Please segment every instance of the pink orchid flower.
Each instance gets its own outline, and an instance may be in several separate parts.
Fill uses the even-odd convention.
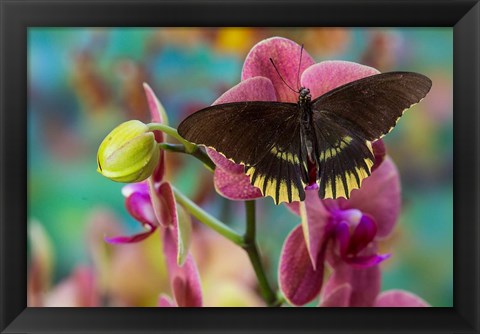
[[[370,307],[429,307],[430,305],[424,300],[418,296],[408,291],[402,290],[389,290],[376,295],[371,294],[373,298],[370,299],[368,303],[364,301],[359,305],[356,304],[357,298],[355,296],[355,287],[348,283],[345,283],[332,289],[325,289],[319,305],[321,307],[353,307],[357,306]]]
[[[380,273],[378,264],[390,256],[377,254],[377,240],[387,237],[393,229],[397,220],[401,203],[399,178],[397,170],[391,159],[386,157],[364,182],[361,188],[352,192],[350,199],[320,200],[315,190],[307,190],[306,201],[299,203],[293,203],[288,206],[293,212],[301,215],[302,224],[294,228],[286,240],[282,250],[279,268],[279,283],[282,291],[289,302],[294,305],[304,305],[317,297],[322,288],[324,277],[324,268],[327,260],[334,271],[325,289],[332,292],[341,285],[348,283],[350,290],[349,305],[360,306],[372,304],[380,289]]]
[[[255,45],[246,57],[242,71],[241,82],[226,92],[212,104],[245,101],[276,101],[297,103],[298,94],[286,86],[270,62],[272,57],[283,79],[293,87],[297,87],[297,84],[309,88],[313,99],[339,86],[361,78],[379,73],[376,69],[367,66],[345,61],[327,61],[316,63],[307,52],[303,50],[301,65],[299,69],[300,53],[301,47],[293,41],[284,38],[274,37],[263,41]],[[230,161],[212,149],[206,149],[209,155],[217,167],[214,173],[214,182],[217,192],[228,199],[237,200],[246,200],[258,198],[262,196],[259,189],[250,184],[250,179],[244,172],[244,167]]]
[[[106,238],[107,242],[117,244],[139,242],[153,234],[159,227],[163,227],[163,243],[172,290],[174,294],[176,305],[181,306],[202,306],[202,296],[197,266],[189,251],[190,221],[182,221],[179,217],[179,212],[181,208],[177,206],[172,186],[168,181],[162,180],[165,174],[164,153],[162,149],[158,165],[153,174],[146,181],[127,185],[122,189],[122,193],[126,198],[126,207],[128,212],[138,221],[142,224],[146,231],[130,236],[121,236]],[[163,112],[163,108],[155,95],[149,86],[145,85],[145,90],[153,122],[161,123],[165,121],[166,116]],[[155,130],[155,138],[157,142],[164,142],[164,133]]]

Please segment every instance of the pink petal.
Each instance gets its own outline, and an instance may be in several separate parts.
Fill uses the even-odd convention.
[[[151,116],[152,122],[161,123],[167,124],[168,122],[164,108],[160,102],[151,88],[148,84],[144,83],[143,85],[147,100]],[[163,142],[163,132],[159,131],[159,137],[156,136],[157,139],[162,138],[159,142]]]
[[[390,290],[382,293],[378,296],[374,304],[375,307],[429,307],[430,305],[425,301],[421,298],[410,292],[401,290]]]
[[[230,173],[237,174],[244,174],[244,166],[240,164],[236,164],[233,162],[224,157],[224,156],[213,149],[207,148],[206,150],[208,155],[215,164],[218,167]]]
[[[373,240],[375,236],[377,231],[377,227],[375,223],[372,218],[367,215],[362,215],[360,221],[353,231],[350,241],[349,245],[348,254],[357,254],[367,246]]]
[[[256,77],[242,78],[241,82],[235,86],[231,88],[219,97],[212,105],[222,104],[223,103],[247,101],[276,101],[275,89],[270,79],[266,77],[258,76],[254,76]]]
[[[159,297],[157,305],[159,307],[176,307],[175,303],[173,301],[170,297],[163,294]]]
[[[134,193],[139,193],[149,195],[149,188],[148,183],[144,181],[144,182],[135,183],[131,183],[124,186],[121,191],[123,196],[127,198],[133,194]]]
[[[373,142],[372,147],[375,159],[374,165],[372,167],[372,172],[377,169],[384,160],[386,155],[386,147],[384,143],[383,139],[376,140],[378,141]]]
[[[134,218],[145,225],[151,225],[152,227],[158,225],[158,224],[152,205],[149,194],[145,193],[135,192],[128,196],[125,201],[125,205],[127,210],[132,216]]]
[[[162,105],[151,88],[148,84],[144,83],[143,87],[146,95],[151,117],[152,122],[168,124],[168,122],[165,111]],[[152,176],[155,182],[159,182],[163,179],[165,172],[165,165],[164,161],[165,157],[165,152],[161,149],[159,162]],[[165,141],[165,136],[163,132],[159,131],[154,131],[155,136],[155,140],[160,143]]]
[[[351,258],[346,259],[346,262],[351,266],[356,269],[365,269],[370,267],[375,266],[387,259],[390,258],[391,254],[383,254],[381,255],[375,254],[371,255],[365,256],[358,256]]]
[[[202,306],[202,296],[200,280],[197,267],[191,254],[188,255],[183,266],[177,266],[177,244],[176,239],[171,229],[166,229],[164,235],[164,249],[170,281],[176,304],[180,307],[198,307]]]
[[[310,259],[314,269],[316,268],[317,258],[321,248],[325,240],[325,229],[329,219],[330,215],[319,198],[317,190],[305,190],[306,196],[305,201],[300,203],[300,210],[302,222],[302,227],[305,240]]]
[[[302,75],[301,80],[303,86],[309,88],[313,99],[318,97],[333,89],[350,82],[379,73],[379,71],[371,67],[347,61],[325,61],[314,65],[305,70]]]
[[[307,303],[314,299],[319,293],[322,285],[324,274],[324,254],[318,254],[316,265],[317,270],[313,269],[306,245],[301,226],[296,226],[288,236],[283,246],[280,259],[279,268],[279,283],[280,289],[286,298],[291,304],[299,306]]]
[[[105,241],[112,244],[126,244],[139,242],[147,238],[156,231],[156,226],[144,225],[147,230],[147,231],[130,236],[124,236],[108,237],[104,238]]]
[[[276,101],[275,89],[269,79],[261,77],[255,77],[241,82],[227,91],[215,101],[212,105],[222,104],[223,103],[247,101]],[[214,150],[207,148],[207,153],[216,165],[224,169],[233,173],[244,173],[244,168],[242,165],[236,164],[226,158]]]
[[[262,41],[254,46],[246,57],[242,72],[242,81],[257,76],[269,78],[272,82],[275,89],[278,101],[296,103],[298,99],[298,93],[293,91],[285,85],[269,59],[272,58],[280,74],[283,78],[294,90],[298,90],[299,80],[298,75],[303,73],[309,67],[315,63],[312,57],[304,49],[302,56],[301,66],[299,71],[299,66],[301,50],[301,46],[290,40],[279,37],[274,37]]]
[[[243,174],[231,173],[228,171],[221,168],[217,168],[214,172],[214,184],[216,189],[219,194],[229,199],[234,200],[245,200],[258,198],[262,196],[260,189],[251,185],[249,176]]]
[[[377,224],[377,238],[385,237],[389,235],[394,227],[399,215],[401,204],[401,189],[399,175],[395,165],[389,157],[386,157],[384,161],[363,183],[361,189],[353,190],[349,200],[338,201],[341,208],[354,208],[370,215],[374,218]]]
[[[154,185],[153,182],[150,182],[150,196],[154,212],[157,219],[160,224],[165,227],[170,226],[176,226],[178,217],[177,213],[176,204],[172,187],[169,182],[164,182],[159,185]]]
[[[322,307],[348,307],[352,288],[349,284],[344,284],[337,287],[332,291],[331,291],[329,295],[323,298],[319,306]]]
[[[160,154],[158,163],[151,177],[152,177],[154,182],[156,183],[160,183],[163,179],[165,174],[165,152],[164,150],[160,150]]]
[[[189,253],[190,246],[191,242],[191,219],[190,215],[186,213],[184,209],[180,205],[177,209],[178,214],[178,218],[177,223],[174,227],[175,234],[177,245],[177,264],[182,267]]]
[[[324,289],[324,295],[328,296],[330,294],[339,287],[347,283],[352,287],[349,306],[354,307],[368,307],[372,306],[380,290],[381,282],[381,273],[378,265],[370,267],[366,269],[356,269],[341,260],[333,264],[333,269],[334,271],[326,283]]]
[[[347,254],[348,248],[350,241],[350,229],[348,223],[347,223],[343,221],[343,222],[338,223],[336,227],[335,232],[336,239],[339,245],[340,253],[340,255],[343,259]]]

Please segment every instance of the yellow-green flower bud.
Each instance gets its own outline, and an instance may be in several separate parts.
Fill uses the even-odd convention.
[[[108,134],[101,144],[97,154],[98,172],[110,179],[117,182],[133,183],[142,181],[149,177],[153,172],[159,161],[160,156],[160,152],[154,137],[154,133],[150,131],[146,124],[136,120],[132,120],[121,124]]]

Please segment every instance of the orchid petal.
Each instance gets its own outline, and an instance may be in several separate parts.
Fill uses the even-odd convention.
[[[168,119],[167,114],[163,106],[155,94],[150,86],[145,82],[143,85],[147,100],[150,111],[151,117],[152,122],[160,123],[168,125]],[[159,142],[163,142],[163,133],[159,131],[162,138]]]
[[[376,297],[380,291],[381,283],[381,273],[379,265],[363,269],[356,269],[349,265],[351,272],[351,279],[349,283],[352,287],[352,292],[350,302],[350,306],[355,307],[359,307],[372,306]]]
[[[371,267],[377,265],[387,259],[390,258],[391,254],[383,254],[381,255],[375,254],[371,255],[365,256],[357,256],[350,258],[345,259],[346,262],[356,269],[362,269]]]
[[[209,156],[216,166],[223,169],[228,172],[234,174],[244,174],[244,166],[240,164],[237,164],[228,159],[224,156],[213,149],[209,148],[206,149],[206,150]]]
[[[177,235],[177,243],[178,241],[177,250],[177,265],[182,266],[185,262],[189,251],[191,239],[191,219],[190,215],[186,213],[184,209],[180,206],[177,207],[178,213],[178,223],[175,228]]]
[[[168,118],[165,110],[163,106],[151,88],[148,84],[144,83],[143,85],[147,99],[148,104],[151,116],[152,122],[160,123],[168,125]],[[161,150],[158,164],[152,175],[155,182],[161,182],[165,174],[165,151]],[[160,143],[165,141],[165,134],[161,131],[155,130],[154,133],[156,142]]]
[[[298,93],[292,89],[298,90],[298,75],[304,72],[307,68],[315,63],[312,57],[304,50],[301,52],[301,46],[291,40],[279,37],[273,37],[260,42],[253,47],[247,56],[245,60],[242,72],[242,80],[258,76],[269,78],[272,82],[276,92],[278,100],[284,102],[297,102],[298,98]],[[274,62],[279,72],[278,74],[270,61],[270,57]],[[291,90],[282,80],[280,74],[287,84],[291,86]],[[300,55],[301,57],[301,65],[299,69]]]
[[[145,225],[150,225],[152,228],[158,224],[151,202],[149,194],[145,193],[135,192],[125,199],[125,204],[126,208],[133,218]]]
[[[148,183],[146,182],[141,182],[137,183],[131,183],[124,186],[121,191],[123,196],[127,198],[133,194],[134,193],[139,193],[148,195],[149,194],[149,190]]]
[[[328,296],[330,294],[336,289],[346,283],[350,285],[352,289],[349,305],[353,307],[368,307],[373,305],[376,297],[380,291],[381,281],[381,274],[379,266],[374,266],[364,269],[355,269],[349,264],[341,260],[337,260],[332,264],[333,268],[333,272],[326,283],[324,289],[324,295]]]
[[[176,307],[175,303],[173,301],[169,296],[163,294],[159,297],[157,305],[159,307]]]
[[[165,173],[165,167],[166,169],[165,162],[165,152],[164,150],[160,150],[160,154],[158,163],[151,177],[155,183],[159,183],[163,180]]]
[[[307,303],[314,299],[319,293],[322,285],[324,274],[324,254],[318,254],[315,271],[312,265],[306,245],[301,226],[296,226],[288,236],[283,246],[280,259],[279,268],[279,283],[280,289],[286,298],[291,304],[299,306]]]
[[[353,231],[350,241],[347,253],[355,255],[365,248],[374,238],[377,231],[377,227],[375,222],[370,216],[366,215],[362,215],[360,221]]]
[[[184,265],[180,267],[177,263],[177,243],[174,235],[170,229],[166,229],[164,235],[164,249],[170,281],[176,304],[180,307],[198,307],[202,306],[202,297],[200,280],[197,267],[193,258],[190,253],[186,258]]]
[[[321,248],[325,240],[325,229],[330,215],[322,203],[318,196],[318,192],[315,190],[305,190],[306,196],[304,201],[300,203],[301,224],[309,256],[314,269],[316,269],[317,258]]]
[[[377,224],[377,233],[376,238],[380,238],[388,236],[392,231],[399,216],[401,204],[400,183],[399,175],[395,165],[389,157],[386,157],[382,164],[373,172],[371,176],[365,179],[361,188],[352,191],[350,199],[339,202],[341,207],[346,208],[354,208],[359,210],[372,216]]]
[[[340,256],[344,258],[347,254],[348,248],[350,241],[350,230],[349,225],[345,222],[341,221],[343,222],[338,223],[335,229],[335,235],[339,245],[340,251]]]
[[[330,293],[326,298],[322,298],[322,302],[318,305],[321,307],[348,307],[352,288],[349,284],[344,284],[337,287],[332,291]]]
[[[311,66],[302,73],[301,80],[302,86],[309,88],[313,99],[316,98],[340,86],[359,79],[380,73],[379,71],[371,67],[352,62],[344,61],[324,61]]]
[[[378,168],[385,158],[386,154],[386,147],[382,138],[372,143],[372,151],[373,149],[374,157],[375,161],[373,166],[372,167],[372,172]]]
[[[275,92],[275,88],[272,82],[269,78],[261,76],[254,76],[256,77],[243,78],[241,82],[231,88],[219,97],[212,105],[216,105],[225,103],[247,101],[275,101],[277,100]]]
[[[426,301],[414,294],[410,292],[402,290],[390,290],[382,293],[378,296],[374,304],[375,307],[429,307],[430,305]]]
[[[176,226],[178,218],[177,214],[176,203],[174,196],[173,190],[169,182],[164,182],[159,185],[155,185],[151,179],[149,179],[150,193],[151,202],[153,207],[154,212],[157,219],[160,224],[165,227],[172,226]]]
[[[275,89],[269,79],[261,77],[255,77],[241,82],[227,91],[216,100],[212,105],[215,105],[225,103],[247,101],[276,101]],[[243,173],[244,167],[229,160],[222,155],[211,148],[207,148],[207,153],[215,164],[232,173]]]
[[[123,244],[136,243],[146,239],[147,238],[152,234],[154,233],[157,227],[151,225],[145,224],[144,226],[147,230],[147,231],[130,236],[124,236],[108,237],[104,238],[105,241],[111,244]]]
[[[249,176],[243,174],[231,173],[228,171],[221,168],[217,168],[214,172],[214,184],[217,192],[221,195],[231,200],[246,200],[258,198],[263,196],[260,189],[251,185]]]

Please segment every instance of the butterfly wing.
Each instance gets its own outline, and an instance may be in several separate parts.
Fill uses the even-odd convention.
[[[314,130],[316,138],[317,168],[317,178],[319,182],[319,194],[321,198],[328,198],[349,197],[351,190],[359,188],[363,179],[370,175],[371,169],[374,163],[374,158],[371,143],[391,131],[404,111],[424,98],[431,87],[431,80],[420,74],[409,72],[390,72],[367,77],[339,87],[319,97],[312,102]]]
[[[430,79],[423,75],[412,72],[388,72],[367,77],[339,87],[319,97],[312,102],[313,111],[329,114],[331,118],[346,128],[351,129],[371,142],[378,139],[392,130],[401,116],[403,112],[424,98],[431,88],[432,83]]]
[[[314,113],[313,118],[314,122],[313,124],[316,142],[314,148],[316,153],[317,177],[319,184],[319,194],[320,198],[334,198],[342,197],[349,198],[350,192],[354,189],[360,188],[362,181],[370,175],[372,167],[374,163],[374,157],[371,144],[372,143],[348,128],[342,127],[336,120],[329,117],[331,115],[324,113]]]
[[[263,196],[271,196],[277,204],[284,201],[292,202],[305,199],[304,184],[302,179],[306,180],[307,176],[305,161],[305,153],[300,143],[300,110],[296,104],[275,102],[249,101],[229,103],[211,106],[194,113],[183,121],[178,127],[178,131],[181,136],[191,142],[212,148],[234,162],[245,165],[245,171],[250,177],[251,183],[261,189]]]

